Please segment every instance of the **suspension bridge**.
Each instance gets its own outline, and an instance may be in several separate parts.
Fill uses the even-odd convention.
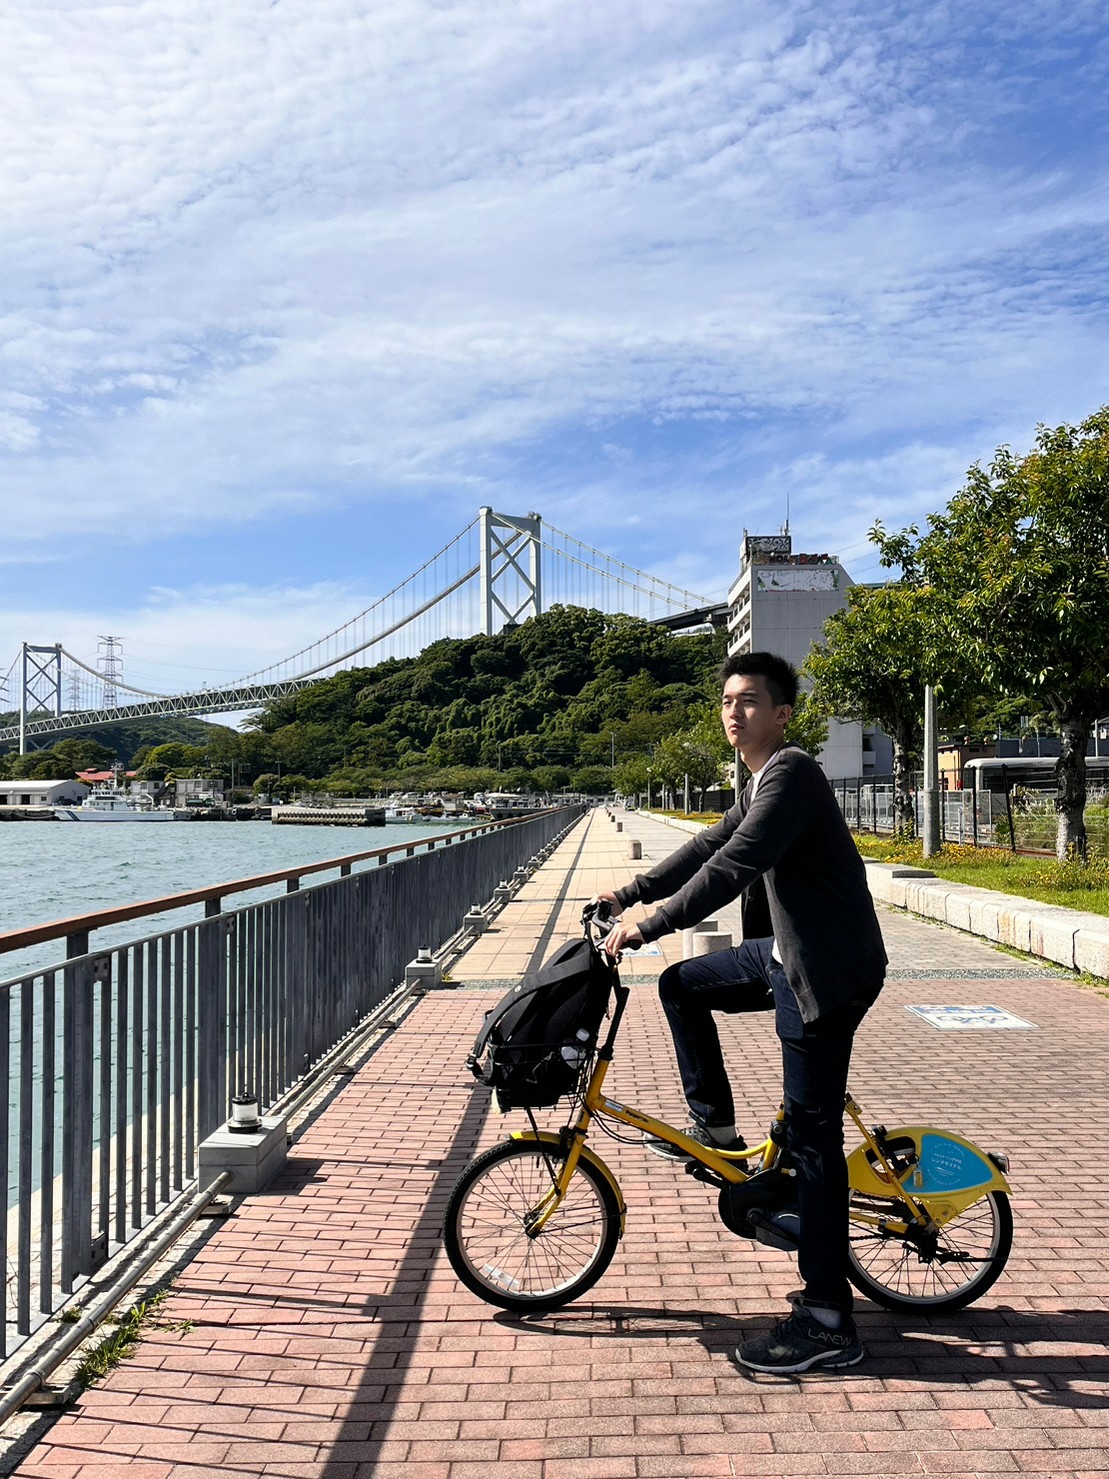
[[[239,712],[259,707],[349,667],[375,664],[389,657],[414,656],[437,639],[499,632],[558,604],[588,606],[611,614],[623,612],[679,631],[723,621],[727,606],[713,598],[695,594],[634,568],[545,523],[538,513],[515,517],[484,506],[472,522],[408,577],[338,628],[287,657],[231,682],[179,693],[158,693],[123,682],[118,639],[103,638],[99,660],[72,655],[63,645],[24,642],[0,684],[0,711],[14,715],[14,721],[0,727],[0,745],[17,743],[21,754],[52,736],[146,718]]]

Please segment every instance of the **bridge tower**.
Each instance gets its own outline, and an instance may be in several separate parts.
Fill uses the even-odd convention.
[[[485,635],[492,635],[506,623],[514,624],[541,613],[541,516],[533,512],[521,517],[495,512],[489,505],[480,508],[480,577],[481,629]],[[526,569],[522,562],[526,549]]]
[[[24,642],[21,648],[19,726],[19,754],[27,753],[26,730],[29,708],[32,704],[36,710],[46,708],[59,718],[62,712],[62,647],[60,643],[49,646],[35,645]]]

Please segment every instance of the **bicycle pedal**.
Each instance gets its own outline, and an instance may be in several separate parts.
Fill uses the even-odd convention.
[[[686,1174],[699,1181],[713,1186],[719,1189],[724,1185],[723,1178],[706,1166],[695,1160],[691,1159],[685,1163],[684,1169]]]
[[[796,1252],[800,1239],[800,1215],[790,1208],[772,1212],[756,1208],[749,1211],[748,1219],[757,1241],[782,1251]]]

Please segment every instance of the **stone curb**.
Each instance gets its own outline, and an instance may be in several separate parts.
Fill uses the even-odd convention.
[[[937,878],[925,870],[864,859],[870,892],[876,900],[989,940],[1079,971],[1109,979],[1109,917],[1056,906]]]

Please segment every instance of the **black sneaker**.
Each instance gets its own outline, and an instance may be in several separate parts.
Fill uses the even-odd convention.
[[[725,1154],[734,1154],[748,1150],[745,1140],[740,1136],[723,1143],[716,1140],[704,1126],[695,1122],[683,1128],[682,1133],[692,1140],[702,1145]],[[690,1154],[675,1144],[655,1136],[644,1134],[643,1139],[644,1147],[656,1155],[679,1162],[692,1159]]]
[[[749,1370],[782,1375],[802,1372],[815,1367],[834,1370],[854,1366],[866,1356],[853,1321],[846,1316],[840,1329],[830,1329],[812,1316],[803,1305],[797,1304],[789,1317],[778,1324],[771,1332],[744,1342],[735,1353],[738,1363]]]

